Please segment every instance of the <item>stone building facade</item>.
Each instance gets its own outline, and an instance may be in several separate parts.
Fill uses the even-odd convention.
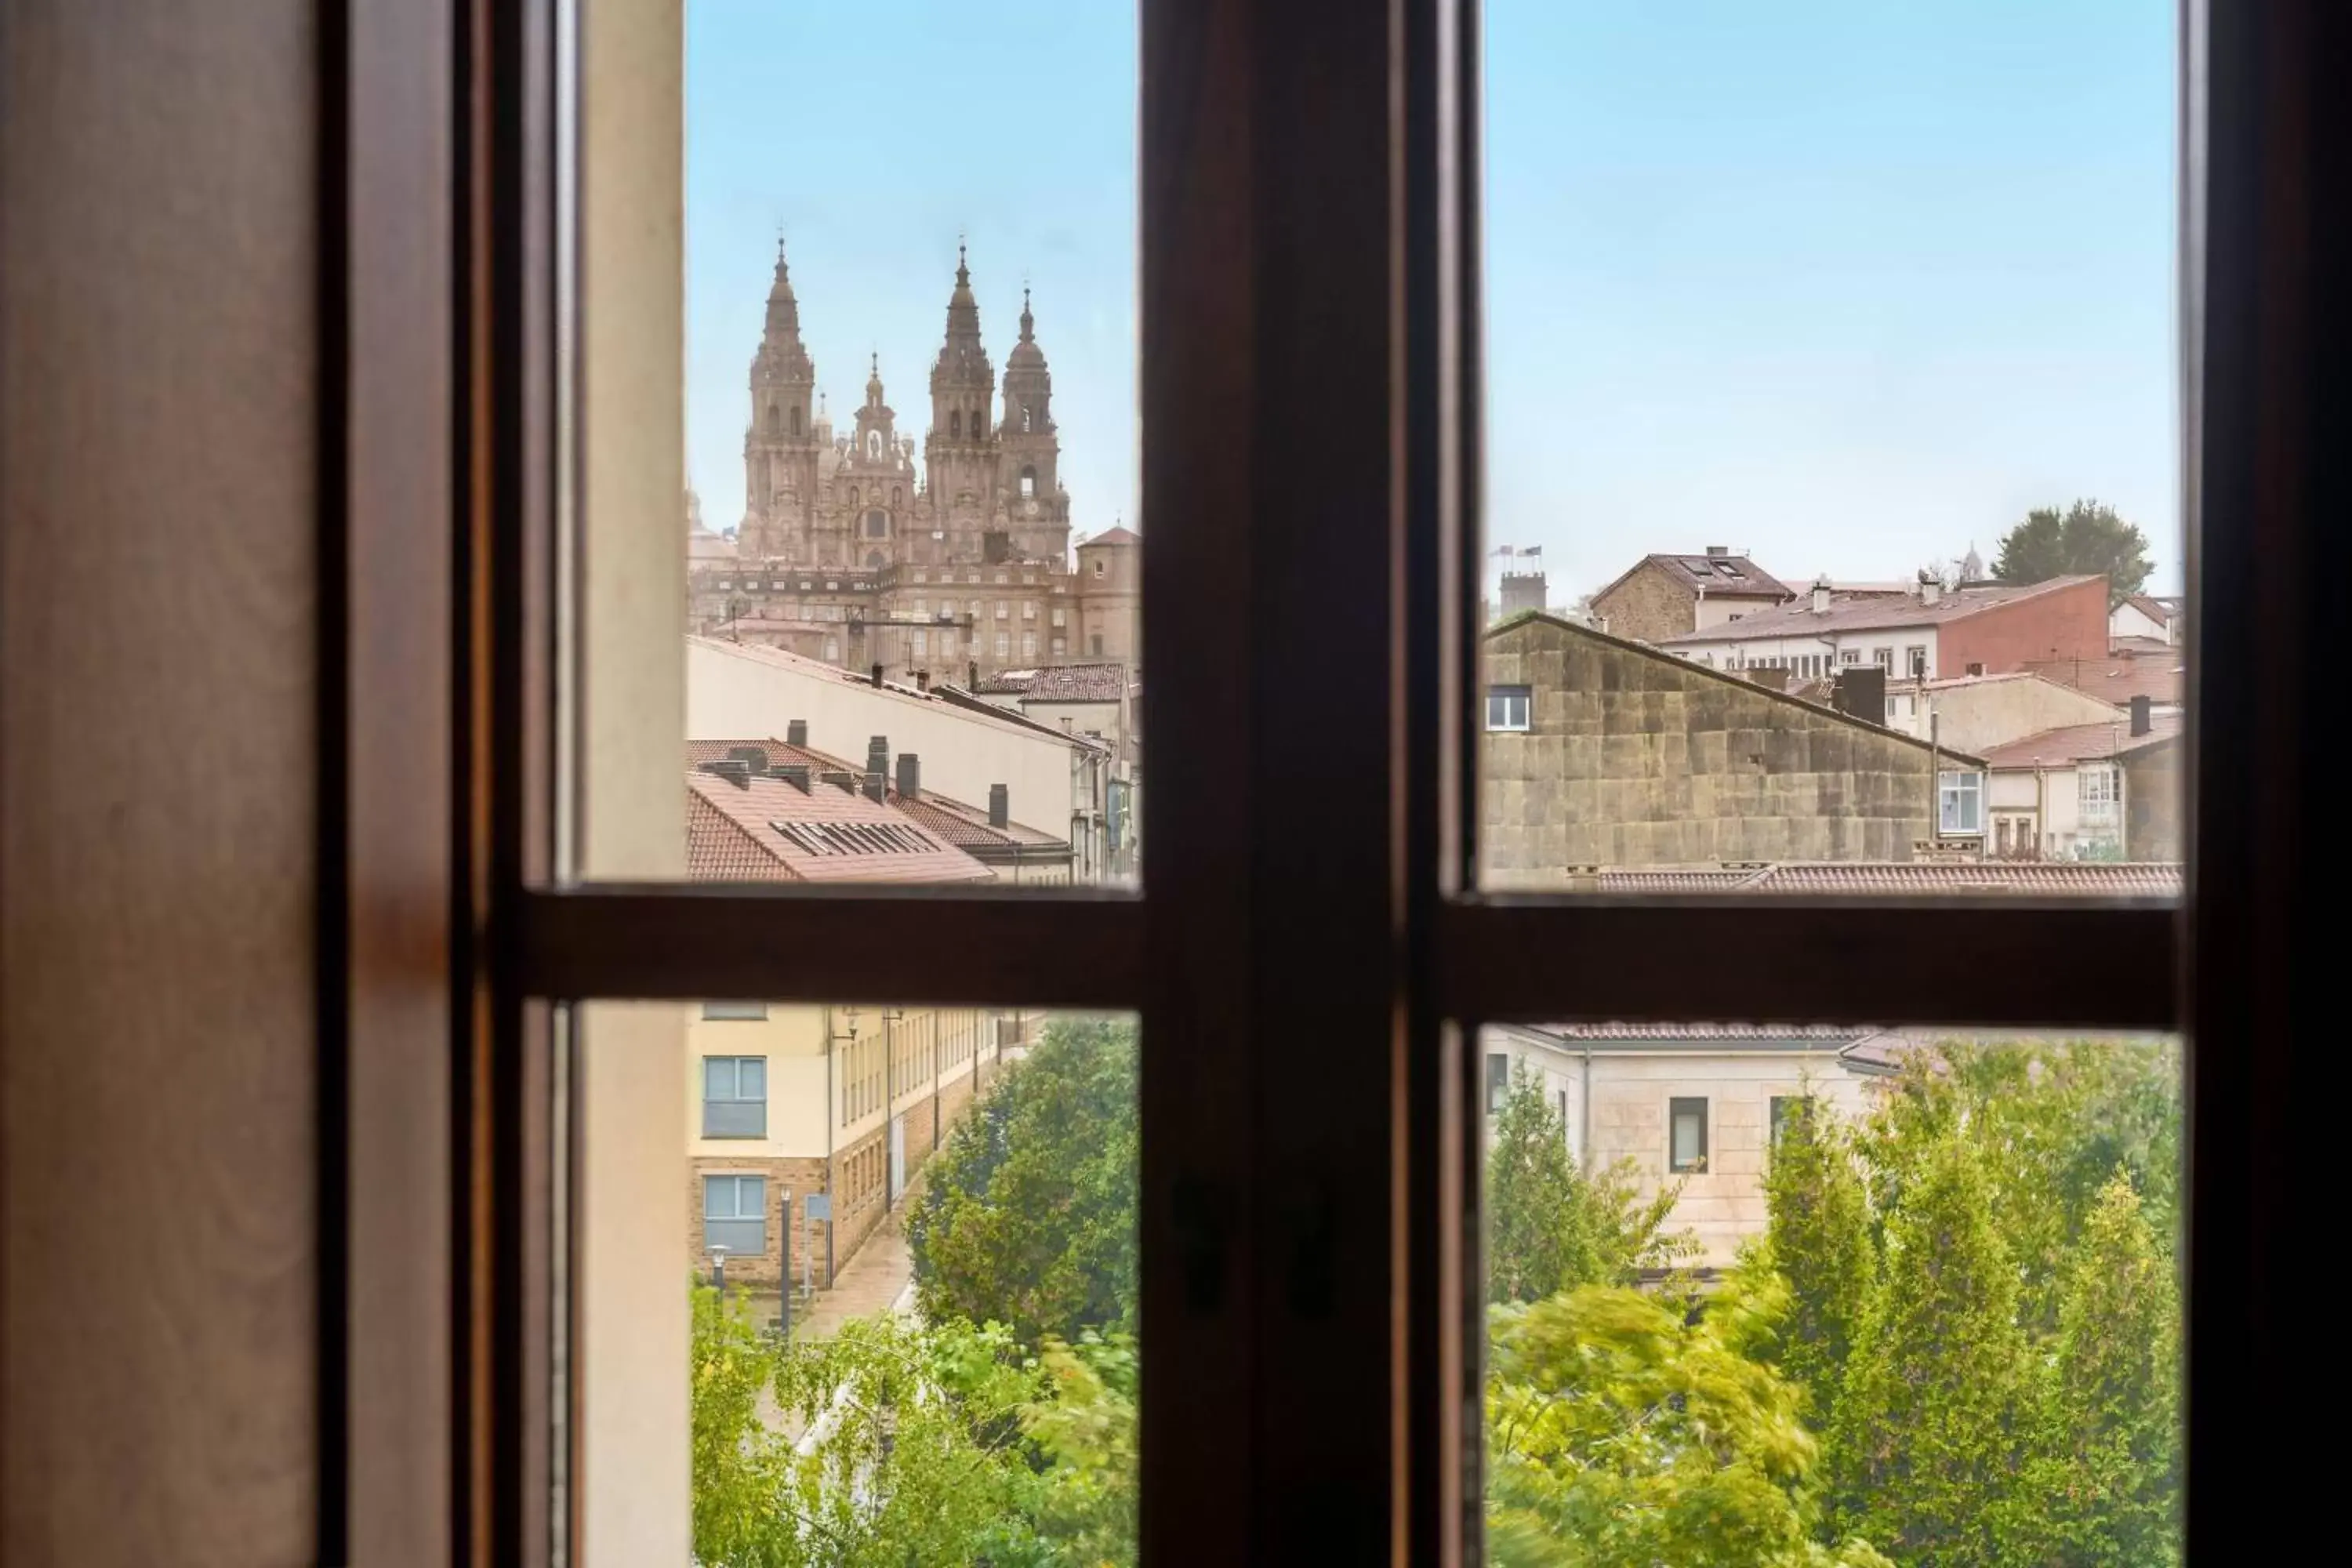
[[[1480,782],[1484,872],[1489,888],[1573,887],[1595,869],[1633,867],[1699,867],[1789,862],[1908,861],[1925,846],[1975,851],[1981,846],[1980,810],[1972,833],[1938,834],[1938,786],[1980,804],[1983,762],[1556,616],[1529,615],[1495,626],[1485,636],[1486,708]]]
[[[780,243],[762,335],[748,376],[750,418],[743,443],[747,505],[730,553],[700,548],[688,560],[689,627],[698,633],[761,641],[866,673],[879,664],[887,678],[967,681],[983,670],[1134,655],[1139,537],[1122,527],[1081,541],[1074,568],[1071,497],[1060,479],[1051,375],[1024,289],[1019,336],[998,379],[983,341],[969,267],[961,251],[942,342],[930,372],[928,426],[919,440],[899,427],[876,359],[847,428],[837,431],[817,387],[817,371],[801,336],[799,308]]]
[[[1651,553],[1591,596],[1591,611],[1597,623],[1612,635],[1639,641],[1654,642],[1727,623],[1785,603],[1794,595],[1781,581],[1725,546],[1708,546],[1699,554]]]

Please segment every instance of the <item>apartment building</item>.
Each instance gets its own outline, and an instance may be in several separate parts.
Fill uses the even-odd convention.
[[[1650,553],[1591,597],[1591,613],[1601,628],[1622,637],[1654,643],[1739,621],[1789,601],[1795,595],[1784,583],[1727,546],[1711,545],[1697,553]],[[1515,608],[1507,595],[1503,605],[1506,616]],[[1545,608],[1540,600],[1529,608]]]
[[[1806,679],[1826,678],[1843,667],[1876,664],[1894,679],[1999,673],[2032,668],[2039,661],[2105,658],[2109,646],[2105,578],[2095,575],[2061,576],[2033,584],[1971,584],[1947,590],[1939,580],[1925,574],[1906,594],[1839,594],[1825,578],[1792,602],[1656,641],[1677,656],[1717,668],[1743,668],[1760,664],[1787,668]]]

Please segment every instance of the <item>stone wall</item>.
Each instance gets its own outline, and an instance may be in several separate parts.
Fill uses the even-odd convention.
[[[1594,598],[1591,608],[1594,616],[1604,618],[1610,636],[1652,642],[1696,630],[1695,597],[1691,591],[1654,563],[1645,562],[1622,581]]]
[[[1649,649],[1547,616],[1527,618],[1487,636],[1487,681],[1531,688],[1530,730],[1483,735],[1482,855],[1489,887],[1562,887],[1578,867],[1710,866],[1729,862],[1909,860],[1914,842],[1932,836],[1933,768],[1926,744]]]
[[[2133,861],[2179,861],[2183,858],[2182,802],[2179,740],[2175,738],[2126,753],[2123,761],[2126,810],[2125,857]]]

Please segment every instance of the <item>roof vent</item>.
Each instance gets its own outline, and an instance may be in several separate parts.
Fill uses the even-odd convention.
[[[749,791],[751,771],[747,762],[737,757],[703,763],[699,766],[699,771],[725,780],[737,788]]]

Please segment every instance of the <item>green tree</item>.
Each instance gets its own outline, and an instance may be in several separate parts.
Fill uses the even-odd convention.
[[[1912,1056],[1880,1111],[1861,1129],[1860,1142],[1882,1212],[1893,1206],[1924,1150],[1944,1136],[1960,1132],[1986,1153],[1995,1223],[2019,1268],[2021,1324],[2038,1338],[2054,1331],[2060,1280],[2105,1185],[2118,1170],[2129,1177],[2160,1247],[2169,1251],[2178,1234],[2181,1060],[2177,1041],[2099,1039],[2018,1042],[1946,1041]]]
[[[1798,1416],[1804,1394],[1749,1352],[1783,1302],[1735,1289],[1717,1297],[1705,1313],[1689,1313],[1652,1295],[1615,1287],[1584,1286],[1532,1305],[1493,1310],[1486,1400],[1489,1470],[1486,1492],[1487,1558],[1504,1568],[1886,1568],[1885,1559],[1859,1542],[1821,1544],[1809,1482],[1819,1449]]]
[[[2109,507],[2094,500],[2077,500],[2063,512],[2054,508],[2037,508],[2001,538],[1993,568],[1994,579],[2006,584],[2032,584],[2067,574],[2105,574],[2112,605],[2140,591],[2152,570],[2145,535]]]
[[[695,1561],[708,1568],[954,1568],[986,1561],[1003,1568],[1054,1561],[1031,1525],[1041,1485],[1024,1444],[1024,1419],[1044,1387],[1001,1331],[957,1324],[929,1329],[891,1313],[849,1321],[831,1340],[782,1342],[756,1332],[740,1304],[722,1301],[709,1286],[695,1285],[692,1349],[693,1526]]]
[[[2021,1425],[2032,1409],[2028,1349],[2017,1321],[2018,1284],[2014,1261],[1995,1222],[1991,1187],[1978,1144],[1949,1131],[1923,1145],[1886,1222],[1884,1279],[1860,1324],[1832,1428],[1832,1465],[1842,1525],[1874,1542],[1910,1568],[2011,1568],[2021,1518],[2032,1510],[2014,1485],[2021,1458]]]
[[[1831,1109],[1808,1096],[1801,1099],[1770,1150],[1764,1182],[1769,1228],[1759,1257],[1786,1280],[1791,1304],[1781,1334],[1779,1365],[1808,1393],[1807,1418],[1824,1424],[1832,1415],[1858,1326],[1868,1304],[1877,1268],[1867,1198],[1850,1135]]]
[[[1053,1022],[1026,1060],[1014,1065],[955,1131],[930,1166],[924,1193],[907,1218],[919,1303],[927,1320],[1004,1324],[1024,1346],[1041,1347],[1048,1337],[1076,1343],[1088,1330],[1133,1330],[1137,1285],[1139,1152],[1137,1040],[1132,1024],[1068,1017]]]
[[[1688,1235],[1664,1230],[1683,1186],[1673,1182],[1648,1201],[1640,1198],[1637,1169],[1631,1161],[1589,1174],[1570,1156],[1564,1126],[1522,1061],[1491,1127],[1486,1180],[1486,1250],[1489,1300],[1530,1302],[1584,1283],[1634,1284],[1643,1269],[1671,1267],[1695,1250]]]
[[[2118,1173],[2103,1187],[2064,1279],[2043,1419],[2044,1448],[2034,1477],[2049,1540],[2048,1559],[2079,1568],[2159,1568],[2181,1559],[2180,1316],[2175,1263],[2159,1243],[2128,1177]]]
[[[1139,1418],[1136,1345],[1130,1336],[1090,1337],[1074,1346],[1050,1341],[1039,1362],[1047,1392],[1026,1410],[1023,1427],[1045,1466],[1035,1513],[1035,1532],[1059,1561],[1078,1568],[1107,1568],[1135,1563],[1138,1554]]]

